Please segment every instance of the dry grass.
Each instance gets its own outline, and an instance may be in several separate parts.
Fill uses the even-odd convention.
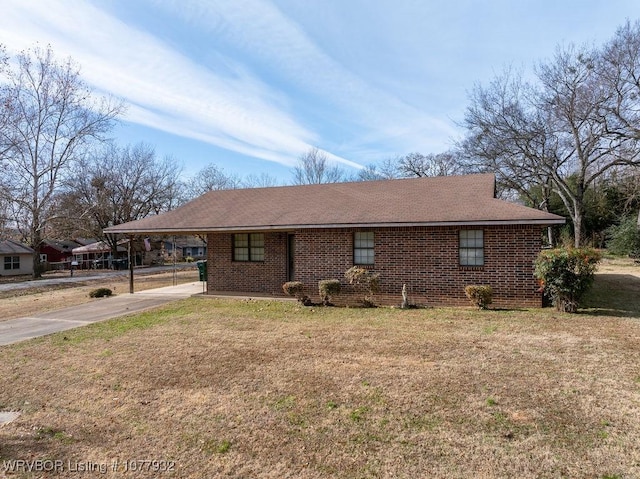
[[[397,477],[469,478],[640,478],[640,325],[637,305],[618,310],[615,303],[592,305],[586,314],[567,315],[548,310],[478,312],[470,309],[429,309],[425,310],[306,308],[286,302],[191,299],[128,318],[101,323],[41,339],[0,348],[1,409],[23,411],[21,418],[0,428],[0,466],[3,461],[50,459],[71,463],[120,464],[120,473],[108,472],[91,477],[124,477],[122,461],[127,459],[176,461],[174,472],[129,474],[133,477],[211,478],[216,477],[330,478]],[[597,289],[610,289],[609,276],[599,276]],[[637,282],[613,285],[618,290],[637,287]],[[65,470],[53,477],[78,477],[78,473]]]
[[[35,281],[33,287],[23,290],[0,292],[0,321],[21,317],[27,317],[36,313],[54,310],[85,303],[96,300],[89,297],[90,292],[99,287],[105,287],[110,289],[116,294],[129,293],[129,280],[127,275],[123,273],[122,277],[106,277],[101,280],[83,281],[78,277],[80,286],[76,284],[63,284],[56,286],[41,286]],[[174,276],[172,272],[144,275],[134,274],[134,291],[140,291],[172,285]],[[179,270],[175,276],[178,284],[198,281],[198,271],[193,269]]]

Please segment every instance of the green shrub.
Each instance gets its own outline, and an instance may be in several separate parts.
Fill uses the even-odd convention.
[[[329,279],[327,280],[320,280],[318,284],[319,286],[319,293],[322,301],[325,306],[331,305],[331,298],[339,294],[341,290],[341,284],[339,280],[335,279]]]
[[[295,297],[299,301],[304,304],[308,304],[309,298],[304,293],[304,283],[297,281],[291,281],[283,284],[282,286],[283,290],[287,295]]]
[[[492,299],[493,291],[490,285],[469,285],[465,287],[465,294],[472,304],[480,309],[487,309],[488,305],[492,303]]]
[[[359,288],[364,290],[362,305],[370,307],[376,306],[373,300],[374,295],[379,292],[380,288],[379,279],[379,273],[374,273],[364,268],[356,266],[353,266],[345,272],[345,277],[349,282],[350,284],[357,285]]]
[[[110,297],[113,293],[111,289],[102,287],[91,291],[88,295],[92,298]]]
[[[194,262],[194,258],[190,256],[186,256],[188,257],[185,257],[185,261],[188,263],[190,263]]]
[[[602,256],[598,252],[590,248],[559,248],[541,252],[535,262],[535,275],[539,281],[543,292],[548,295],[556,309],[563,312],[576,312],[578,307],[580,298],[586,293],[592,284],[597,265]]]

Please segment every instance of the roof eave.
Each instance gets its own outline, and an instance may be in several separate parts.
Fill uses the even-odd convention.
[[[119,234],[194,234],[224,232],[261,231],[287,231],[305,229],[330,229],[353,228],[382,228],[415,227],[462,226],[498,226],[529,225],[548,226],[565,224],[566,220],[562,218],[557,219],[529,219],[495,220],[446,221],[434,222],[353,223],[309,224],[269,225],[250,225],[211,227],[175,228],[140,228],[114,229],[107,229],[104,233]]]

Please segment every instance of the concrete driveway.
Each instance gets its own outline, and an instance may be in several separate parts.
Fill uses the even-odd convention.
[[[0,346],[18,342],[33,338],[50,334],[117,317],[139,312],[198,294],[202,294],[203,288],[201,281],[173,286],[148,290],[132,294],[123,293],[112,297],[99,299],[88,303],[26,317],[0,322]]]
[[[109,270],[81,270],[75,272],[74,276],[68,276],[63,276],[46,277],[36,280],[28,280],[4,283],[0,283],[0,291],[13,291],[23,289],[67,283],[74,284],[97,280],[103,280],[106,278],[129,278],[129,270],[121,270],[117,271]],[[196,270],[195,263],[180,263],[176,265],[169,265],[139,268],[134,270],[134,277],[150,275],[166,272],[189,270]]]

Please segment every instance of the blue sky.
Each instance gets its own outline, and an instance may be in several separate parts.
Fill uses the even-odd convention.
[[[188,176],[212,162],[237,176],[268,173],[286,184],[298,156],[316,146],[351,173],[364,165],[411,152],[436,153],[447,150],[462,133],[457,124],[462,118],[474,83],[485,83],[509,65],[530,71],[535,63],[553,55],[556,46],[563,43],[603,44],[626,19],[640,20],[639,0],[557,0],[551,1],[499,0],[111,0],[0,0],[0,42],[11,52],[49,43],[58,58],[70,56],[80,64],[83,78],[95,91],[123,98],[129,108],[114,135],[121,144],[143,141],[154,145],[159,156],[170,155],[182,163]]]

